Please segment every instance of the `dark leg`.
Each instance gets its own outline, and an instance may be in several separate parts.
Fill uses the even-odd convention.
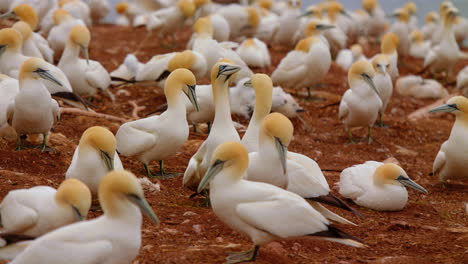
[[[207,123],[208,131],[208,135],[211,131],[212,123],[210,122]]]
[[[255,244],[254,248],[248,251],[244,252],[233,253],[229,253],[228,257],[226,258],[227,262],[225,263],[230,264],[239,263],[244,262],[255,261],[258,255],[258,251],[260,246],[256,245]]]
[[[154,177],[151,172],[149,167],[148,164],[144,163],[144,167],[146,174],[146,176],[151,178]]]
[[[18,151],[22,150],[23,149],[22,142],[22,135],[18,135],[17,146],[15,150]]]

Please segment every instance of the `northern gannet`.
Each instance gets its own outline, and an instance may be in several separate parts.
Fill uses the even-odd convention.
[[[458,73],[457,77],[457,81],[456,85],[457,89],[462,90],[463,94],[465,97],[468,96],[468,67],[466,66]]]
[[[265,43],[257,38],[251,38],[243,41],[237,49],[236,51],[239,55],[242,60],[250,67],[254,67],[263,68],[269,67],[271,65],[271,61],[269,51]]]
[[[93,24],[97,24],[101,23],[103,19],[107,17],[111,10],[111,7],[108,0],[88,0],[88,5],[90,9],[90,15],[92,19]]]
[[[22,48],[21,52],[26,56],[39,58],[44,59],[41,52],[40,51],[34,42],[32,38],[32,33],[31,27],[27,23],[22,21],[18,21],[11,27],[14,29],[18,31],[22,36],[23,41]]]
[[[219,42],[229,42],[230,32],[230,28],[229,24],[225,18],[220,14],[216,13],[207,16],[211,22],[212,27],[213,31],[212,38],[215,40]],[[193,33],[190,39],[187,44],[187,49],[191,49],[193,48],[193,44],[197,36],[197,32],[193,32]],[[197,21],[198,19],[194,20]]]
[[[8,106],[7,113],[7,118],[8,122],[15,130],[18,135],[18,141],[17,150],[22,149],[22,136],[30,134],[43,134],[43,139],[42,150],[46,150],[48,133],[54,125],[60,118],[60,112],[58,104],[51,96],[47,89],[39,79],[42,78],[60,84],[60,83],[50,71],[50,65],[41,59],[37,58],[30,58],[22,64],[19,74],[19,92],[16,96],[13,103]]]
[[[299,26],[295,34],[294,39],[295,43],[304,38],[308,36],[305,35],[307,25],[312,21],[321,21],[322,19],[322,11],[323,11],[320,5],[312,5],[307,7],[303,13],[299,16],[300,22]]]
[[[295,99],[291,94],[287,93],[279,86],[273,88],[273,93],[272,112],[278,112],[283,114],[289,118],[293,118],[297,117],[299,113],[305,112],[305,110],[299,105]]]
[[[131,3],[124,1],[116,4],[114,8],[116,13],[117,13],[115,21],[115,25],[122,26],[132,26],[133,24],[134,18],[136,15],[136,13],[131,11],[133,11],[133,8],[129,5],[131,5]]]
[[[362,47],[358,44],[355,44],[350,47],[350,49],[342,49],[338,54],[335,62],[344,70],[348,71],[351,66],[357,61],[362,59],[366,59],[363,53]]]
[[[272,94],[273,86],[272,81],[268,75],[264,74],[254,74],[249,81],[247,81],[244,85],[248,87],[252,87],[255,92],[255,104],[253,114],[246,131],[242,138],[242,143],[248,152],[258,151],[259,139],[258,137],[261,124],[264,118],[270,113],[272,104]]]
[[[378,94],[377,89],[372,79],[376,75],[371,63],[362,60],[353,64],[348,73],[348,83],[350,88],[345,92],[340,103],[339,110],[339,118],[345,126],[345,129],[348,133],[350,141],[353,142],[352,133],[351,129],[355,127],[368,127],[368,142],[371,143],[371,129],[377,119],[379,112],[382,108],[382,102]]]
[[[468,98],[461,96],[456,96],[452,98],[445,104],[430,110],[430,112],[448,112],[452,113],[457,117],[451,131],[449,138],[442,144],[433,164],[433,171],[434,175],[438,175],[441,182],[444,183],[449,179],[464,179],[468,178],[468,172],[467,168],[468,156],[466,150],[468,147],[467,141],[465,139],[468,121]]]
[[[449,9],[454,7],[453,3],[450,1],[443,1],[440,3],[439,10],[440,22],[439,22],[437,27],[436,27],[435,31],[432,32],[431,37],[431,45],[434,46],[439,45],[443,38],[443,34],[446,21],[447,15]]]
[[[184,173],[183,181],[183,185],[188,188],[195,190],[210,165],[212,155],[216,147],[221,144],[228,141],[236,141],[240,142],[240,138],[232,122],[229,98],[229,90],[228,86],[230,81],[235,78],[235,74],[240,71],[240,67],[236,66],[232,61],[226,60],[222,60],[214,65],[211,72],[211,78],[213,99],[215,107],[215,115],[212,127],[208,137],[198,149],[196,153],[192,156]]]
[[[110,76],[106,69],[97,61],[89,60],[88,50],[91,39],[91,34],[86,26],[76,25],[70,31],[68,40],[66,44],[60,60],[58,66],[66,75],[72,86],[74,92],[80,95],[92,96],[97,93],[98,89],[106,93],[113,100],[114,96],[108,89],[111,81]],[[84,55],[85,59],[80,59],[79,55],[80,51]]]
[[[390,59],[385,54],[379,54],[372,59],[372,64],[376,73],[372,80],[374,83],[377,90],[382,103],[382,107],[379,112],[379,125],[384,127],[383,119],[387,106],[391,97],[393,93],[393,83],[388,71],[390,67]]]
[[[399,40],[397,48],[399,55],[405,56],[409,53],[410,41],[410,28],[408,24],[409,22],[409,15],[407,10],[403,8],[399,8],[393,12],[392,16],[396,17],[397,20],[391,26],[389,31],[397,35]]]
[[[420,31],[416,30],[411,33],[411,40],[409,52],[409,55],[416,58],[424,59],[427,55],[431,47],[431,45],[430,41],[425,41],[423,35]]]
[[[122,64],[115,70],[110,73],[111,79],[111,84],[116,85],[122,84],[135,81],[137,75],[144,65],[145,64],[141,63],[135,55],[130,53],[125,58]]]
[[[255,37],[259,39],[268,44],[270,44],[273,40],[274,35],[279,27],[279,16],[271,11],[271,5],[267,2],[272,2],[268,0],[259,2],[260,6],[259,12],[260,14],[260,21]]]
[[[380,6],[377,0],[362,0],[362,5],[364,10],[370,15],[370,19],[369,19],[367,24],[365,24],[365,33],[368,37],[372,37],[376,40],[379,40],[386,30],[386,23],[387,23],[384,11]]]
[[[426,190],[409,178],[406,172],[398,165],[391,163],[384,163],[373,161],[368,161],[363,164],[356,165],[343,170],[340,175],[339,188],[339,193],[345,197],[351,199],[358,205],[379,211],[398,211],[404,208],[408,199],[408,193],[405,187],[410,187],[427,194]]]
[[[74,179],[67,179],[61,183],[57,189],[47,186],[37,186],[32,188],[15,190],[11,191],[5,196],[0,204],[0,209],[2,228],[0,235],[0,241],[6,238],[10,235],[21,235],[33,238],[37,237],[63,226],[79,221],[85,220],[91,205],[91,193],[87,186],[78,180]]]
[[[412,31],[416,30],[419,28],[418,23],[417,6],[415,2],[409,1],[411,2],[406,2],[404,6],[402,7],[407,11],[409,18],[408,22],[409,30]]]
[[[123,166],[116,151],[116,140],[113,134],[107,128],[96,126],[87,129],[82,135],[79,144],[76,148],[70,165],[65,175],[66,179],[75,178],[87,185],[93,194],[97,194],[99,185],[103,177],[109,172],[113,170],[123,170]]]
[[[125,123],[119,129],[116,135],[118,152],[125,156],[134,156],[144,165],[147,176],[152,177],[149,167],[149,163],[154,160],[158,160],[160,165],[160,176],[163,177],[166,173],[162,162],[169,157],[173,156],[187,140],[189,135],[189,129],[186,117],[186,109],[183,96],[186,95],[190,100],[196,109],[198,106],[195,92],[196,80],[192,72],[186,69],[182,68],[176,70],[171,73],[166,81],[164,91],[168,106],[166,111],[160,115],[150,117]]]
[[[99,201],[104,213],[102,216],[94,219],[69,225],[53,231],[33,241],[19,243],[19,247],[27,247],[10,262],[18,264],[35,263],[66,263],[87,264],[91,263],[114,264],[129,264],[137,256],[141,246],[141,230],[142,220],[141,211],[153,221],[159,225],[159,220],[144,197],[142,188],[138,180],[130,171],[113,171],[105,176],[99,188]],[[0,249],[0,256],[10,248]]]
[[[87,27],[91,27],[92,26],[92,22],[90,14],[90,9],[87,3],[84,2],[80,0],[59,0],[58,3],[58,8],[66,11],[73,17],[80,20],[84,21]]]
[[[279,26],[275,34],[274,34],[272,42],[274,46],[277,45],[288,47],[295,45],[294,37],[300,25],[300,20],[297,18],[301,15],[301,11],[302,1],[300,0],[288,0],[286,8],[281,10],[279,20]]]
[[[448,92],[440,83],[435,80],[431,79],[423,79],[422,77],[414,75],[408,75],[400,78],[396,81],[395,89],[398,93],[404,96],[412,96],[412,97],[425,99],[429,98],[433,99],[440,98],[447,96]]]
[[[249,164],[248,152],[239,142],[226,142],[217,147],[211,160],[209,169],[198,186],[199,192],[209,185],[211,205],[214,212],[220,220],[233,229],[250,237],[254,245],[254,249],[240,253],[231,253],[226,259],[228,263],[236,263],[255,260],[258,254],[259,247],[274,240],[310,236],[316,238],[358,247],[364,246],[358,239],[347,234],[330,225],[329,221],[302,198],[295,194],[266,183],[248,181],[243,179]]]
[[[249,37],[253,37],[257,30],[260,23],[260,17],[259,12],[256,8],[249,6],[247,7],[236,4],[230,4],[221,8],[216,12],[224,17],[229,24],[230,32],[230,40],[236,40],[243,36]]]
[[[439,15],[435,12],[428,12],[425,18],[425,23],[422,27],[421,29],[421,33],[423,34],[425,40],[431,40],[431,38],[437,28],[438,28],[439,24]]]
[[[15,98],[19,91],[19,85],[18,80],[15,79],[3,74],[0,74],[0,136],[9,136],[13,135],[16,136],[14,130],[8,125],[7,118],[7,111],[9,104],[13,102]]]
[[[344,8],[343,5],[337,2],[332,2],[327,5],[326,9],[328,18],[325,22],[334,25],[335,27],[328,30],[324,32],[324,37],[328,40],[332,57],[332,58],[336,58],[339,51],[345,48],[348,38],[346,34],[345,28],[340,24],[338,19],[342,15],[350,16]]]
[[[382,54],[387,55],[390,59],[390,67],[388,71],[388,72],[394,82],[399,75],[398,64],[398,53],[397,49],[399,41],[399,39],[397,35],[392,32],[390,32],[385,34],[382,38],[380,46],[381,52]]]

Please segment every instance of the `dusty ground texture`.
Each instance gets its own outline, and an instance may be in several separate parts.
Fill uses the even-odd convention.
[[[364,214],[365,218],[360,219],[347,212],[332,210],[359,224],[359,227],[341,226],[343,230],[363,239],[369,247],[358,249],[334,243],[305,239],[275,242],[262,248],[257,263],[468,263],[468,231],[465,204],[468,200],[467,187],[459,183],[454,183],[445,188],[440,185],[436,177],[430,176],[433,161],[441,143],[447,139],[454,119],[451,115],[431,115],[427,118],[412,122],[407,120],[408,114],[434,101],[420,100],[395,95],[390,102],[385,120],[389,128],[374,128],[375,141],[369,145],[363,142],[351,145],[338,119],[338,104],[341,96],[347,88],[346,73],[334,65],[324,81],[325,85],[319,89],[327,100],[318,102],[305,101],[300,95],[297,99],[306,110],[302,117],[306,124],[294,119],[295,137],[290,146],[290,150],[302,153],[316,160],[325,173],[331,187],[339,180],[339,171],[349,166],[369,160],[384,160],[390,157],[396,158],[411,177],[428,190],[428,196],[409,189],[409,201],[406,208],[399,212],[376,212],[352,205]],[[143,237],[141,252],[134,263],[222,263],[227,252],[245,250],[251,246],[249,239],[231,230],[218,220],[209,208],[200,206],[200,200],[188,198],[192,193],[182,187],[182,177],[160,181],[161,192],[146,192],[146,197],[162,221],[161,227],[156,227],[145,218],[142,229]],[[115,133],[121,123],[98,118],[64,114],[52,134],[50,144],[57,149],[57,153],[43,153],[35,149],[15,152],[15,140],[0,139],[0,198],[13,189],[44,185],[57,186],[63,179],[75,148],[83,131],[93,125],[106,126]],[[122,28],[103,25],[92,29],[93,36],[90,57],[99,61],[110,71],[116,68],[123,60],[127,53],[134,52],[146,33],[145,29]],[[160,87],[128,86],[112,90],[117,99],[114,105],[105,95],[96,96],[95,111],[131,119],[133,109],[131,100],[146,108],[138,114],[144,117],[166,101]],[[189,140],[176,156],[167,161],[167,168],[171,171],[183,173],[188,160],[207,135],[191,133]],[[154,55],[184,48],[182,44],[172,49],[162,48],[160,39],[152,39],[139,49],[137,56],[142,61],[146,61]],[[144,177],[143,167],[136,160],[123,157],[124,166],[139,177]],[[420,69],[422,61],[406,60],[401,71],[403,75]],[[273,62],[276,66],[284,55],[284,51],[272,50]],[[178,36],[184,44],[190,35],[189,30],[184,30]],[[375,48],[366,49],[368,56],[379,50]],[[355,132],[356,137],[364,137],[365,130]],[[271,73],[275,67],[255,71]],[[234,118],[245,125],[249,120]],[[157,170],[159,165],[155,162],[152,169]],[[90,213],[94,217],[99,213]],[[465,62],[456,67],[462,67]]]

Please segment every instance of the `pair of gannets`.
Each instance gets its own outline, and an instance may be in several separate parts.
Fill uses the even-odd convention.
[[[218,218],[230,227],[250,237],[254,245],[253,249],[246,252],[228,254],[227,263],[236,263],[255,260],[258,254],[259,247],[275,240],[282,239],[287,239],[306,236],[340,243],[352,246],[360,247],[364,245],[353,237],[332,226],[326,218],[310,204],[298,195],[269,184],[258,182],[254,182],[243,179],[249,165],[249,158],[247,150],[238,142],[227,142],[218,146],[214,152],[209,164],[209,168],[198,187],[198,191],[202,191],[209,183],[211,205]]]
[[[160,172],[162,177],[166,173],[163,166],[163,161],[169,157],[173,156],[183,144],[187,141],[189,134],[189,130],[186,117],[186,109],[183,96],[186,95],[190,100],[196,109],[198,108],[197,98],[195,93],[196,79],[192,72],[184,68],[177,69],[170,74],[165,84],[164,93],[165,93],[168,107],[166,111],[160,115],[150,117],[126,123],[121,126],[116,135],[118,152],[125,156],[135,156],[139,161],[143,163],[148,176],[152,176],[149,167],[149,161],[158,160],[160,164]],[[220,71],[219,76],[224,72]],[[216,70],[215,77],[218,72]]]
[[[108,89],[111,81],[109,74],[105,68],[98,62],[93,60],[89,60],[88,48],[91,40],[91,35],[89,31],[86,27],[80,25],[76,25],[70,31],[68,40],[60,60],[58,66],[66,75],[72,86],[74,92],[80,95],[92,96],[96,93],[98,89],[104,91],[113,99],[115,98]],[[84,55],[85,59],[80,59],[79,56],[80,52]]]
[[[183,185],[194,190],[196,189],[201,179],[210,165],[212,155],[216,147],[221,144],[228,141],[236,141],[240,142],[240,137],[232,122],[229,98],[229,82],[235,78],[236,73],[240,71],[240,67],[236,66],[232,61],[226,60],[222,60],[213,66],[211,73],[212,91],[215,108],[215,114],[212,127],[208,137],[198,149],[196,153],[192,156],[184,173],[183,181]]]
[[[66,10],[58,9],[53,12],[53,20],[55,25],[52,27],[48,35],[47,40],[50,46],[54,51],[54,59],[59,60],[61,56],[67,42],[69,38],[70,32],[74,26],[79,25],[86,26],[83,20],[72,17]]]
[[[396,91],[400,94],[406,96],[411,96],[417,98],[429,98],[433,99],[440,98],[447,96],[448,92],[440,83],[435,80],[431,79],[423,79],[422,77],[414,75],[410,75],[399,78],[396,83]]]
[[[1,242],[8,242],[10,236],[23,236],[31,238],[35,238],[63,226],[79,221],[85,220],[91,205],[91,193],[85,184],[75,179],[68,179],[61,183],[58,189],[46,186],[38,186],[28,189],[22,189],[10,191],[3,199],[0,205],[0,211],[2,227],[0,234],[0,240],[5,239]]]
[[[123,166],[116,151],[116,140],[113,134],[107,128],[96,126],[87,129],[83,134],[75,151],[70,165],[65,175],[66,179],[75,178],[87,185],[93,194],[97,194],[99,185],[103,177],[109,172],[113,170],[123,170]]]
[[[388,71],[390,68],[390,61],[389,57],[383,54],[378,54],[372,59],[372,64],[376,73],[372,79],[378,92],[378,94],[382,102],[382,107],[379,112],[379,125],[383,126],[383,116],[385,112],[390,99],[393,93],[393,83]]]
[[[430,41],[425,41],[423,35],[420,31],[416,30],[411,33],[411,42],[409,51],[409,55],[416,58],[420,58],[422,59],[426,57],[430,49],[431,45]]]
[[[404,208],[408,199],[408,193],[405,187],[410,187],[427,194],[427,191],[408,177],[407,173],[398,165],[391,163],[384,163],[372,161],[368,161],[363,164],[356,165],[346,169],[340,174],[339,193],[345,197],[351,199],[357,204],[374,210],[383,211],[397,211]]]
[[[136,177],[129,171],[113,171],[106,175],[99,186],[99,201],[104,213],[103,215],[92,220],[71,224],[48,233],[33,241],[23,242],[0,249],[0,256],[4,259],[13,259],[12,263],[18,264],[35,263],[48,263],[52,264],[67,263],[73,263],[86,264],[91,263],[114,264],[129,264],[137,256],[141,246],[141,230],[142,220],[141,211],[153,221],[159,225],[159,220],[144,197],[142,188]]]
[[[271,61],[269,51],[265,43],[260,40],[256,38],[247,39],[242,42],[236,51],[239,55],[242,60],[250,67],[254,67],[263,68],[271,66]]]
[[[350,87],[344,94],[340,103],[339,110],[339,118],[345,126],[345,129],[348,133],[350,141],[353,142],[352,133],[351,129],[355,127],[368,127],[368,142],[372,142],[371,133],[371,128],[374,124],[382,108],[382,102],[380,98],[376,87],[373,81],[375,76],[375,72],[371,64],[366,61],[362,60],[353,64],[348,73],[348,83]]]
[[[449,139],[442,144],[433,164],[433,173],[439,176],[439,180],[444,183],[449,179],[468,179],[468,172],[467,168],[468,156],[466,151],[468,147],[466,139],[466,133],[468,126],[468,98],[461,96],[457,96],[452,98],[444,105],[434,108],[429,112],[447,112],[455,114],[456,120],[450,134]]]

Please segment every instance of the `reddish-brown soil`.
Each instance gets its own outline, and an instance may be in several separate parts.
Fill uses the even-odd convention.
[[[334,65],[319,90],[330,93],[325,101],[315,102],[297,98],[306,111],[301,117],[306,121],[293,120],[295,127],[295,138],[290,146],[290,150],[302,153],[316,160],[325,173],[331,187],[339,180],[339,171],[349,166],[369,160],[384,160],[390,157],[396,158],[411,177],[430,192],[426,195],[409,190],[409,200],[406,208],[399,212],[377,212],[356,206],[365,216],[362,220],[347,212],[332,209],[360,226],[339,226],[344,230],[364,240],[368,247],[358,249],[334,243],[307,239],[299,239],[275,242],[262,248],[257,263],[468,263],[468,231],[465,204],[468,200],[467,187],[459,183],[442,187],[437,178],[430,175],[432,164],[440,145],[448,138],[454,118],[449,115],[431,115],[426,119],[411,122],[405,117],[410,113],[432,102],[432,100],[421,100],[395,95],[391,100],[385,120],[389,128],[373,128],[375,140],[370,146],[366,143],[348,144],[348,139],[338,118],[338,104],[340,97],[347,88],[346,73]],[[249,239],[232,230],[219,221],[210,208],[200,206],[200,200],[189,198],[191,191],[183,188],[181,177],[160,181],[162,191],[154,193],[146,192],[146,197],[162,221],[158,228],[145,218],[142,229],[143,238],[141,251],[134,263],[222,263],[227,252],[245,250],[251,246]],[[65,114],[54,129],[50,143],[57,149],[57,153],[42,153],[38,150],[32,149],[16,152],[14,139],[0,141],[0,195],[4,196],[9,190],[40,185],[57,186],[63,179],[75,148],[83,131],[93,125],[106,126],[115,133],[121,124],[103,119]],[[92,28],[93,37],[90,57],[101,62],[109,71],[114,70],[123,60],[126,54],[134,51],[146,34],[145,29],[124,28],[104,25]],[[166,101],[159,87],[141,87],[133,85],[112,90],[117,98],[114,104],[102,94],[95,98],[96,111],[130,119],[133,108],[130,103],[133,99],[138,105],[147,107],[138,114],[144,117]],[[166,164],[170,171],[183,173],[189,159],[207,135],[191,133],[189,140],[176,156],[168,160]],[[190,35],[190,30],[185,30],[178,35],[181,40],[178,47],[171,50],[162,48],[161,40],[154,38],[147,42],[136,56],[142,61],[146,61],[153,55],[182,49]],[[144,171],[140,163],[131,158],[122,157],[125,168],[133,172],[139,177],[144,177]],[[421,67],[421,61],[406,60],[400,73],[414,72]],[[272,50],[273,65],[278,64],[286,52]],[[378,51],[377,46],[366,51],[368,56]],[[364,137],[366,132],[362,130],[354,133],[356,137]],[[271,73],[275,67],[258,71]],[[248,120],[234,118],[246,125]],[[157,170],[158,166],[155,162],[152,169]],[[94,218],[99,213],[90,213]],[[459,70],[466,62],[457,66]]]

